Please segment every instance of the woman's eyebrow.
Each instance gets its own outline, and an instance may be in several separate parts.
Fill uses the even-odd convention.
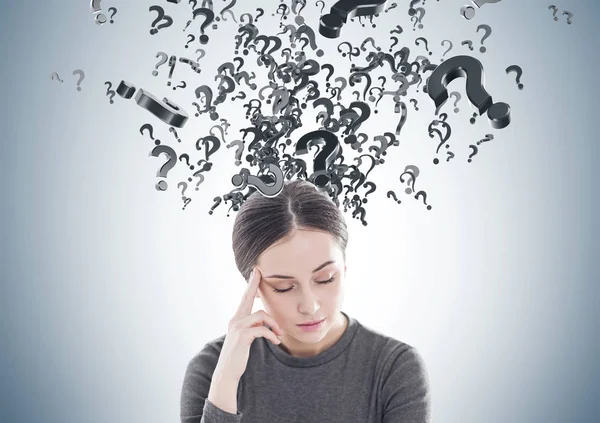
[[[320,270],[326,266],[330,264],[335,263],[335,260],[328,260],[322,264],[312,271],[312,273],[315,273]],[[273,274],[274,275],[264,276],[264,278],[271,278],[290,279],[294,279],[294,277],[285,275]]]

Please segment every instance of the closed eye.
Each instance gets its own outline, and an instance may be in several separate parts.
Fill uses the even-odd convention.
[[[332,282],[335,280],[335,276],[333,276],[333,277],[325,281],[319,281],[316,283],[321,284],[327,284]],[[279,293],[284,293],[289,291],[293,288],[289,288],[284,290],[273,289],[274,292]]]

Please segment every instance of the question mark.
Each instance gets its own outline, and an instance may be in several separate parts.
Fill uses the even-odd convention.
[[[212,206],[210,212],[209,210],[209,214],[213,215],[213,210],[219,205],[221,204],[222,200],[220,196],[218,196],[214,198],[213,197],[213,201],[215,201],[215,204]]]
[[[198,8],[193,11],[193,20],[199,15],[203,15],[206,19],[201,25],[200,29],[202,34],[199,38],[199,42],[202,44],[207,44],[210,38],[204,33],[204,29],[214,20],[214,12],[207,8]]]
[[[164,153],[169,156],[169,160],[163,164],[157,172],[156,177],[167,177],[167,173],[177,164],[177,154],[171,147],[163,145],[157,145],[149,154],[149,156],[159,157],[160,153]],[[168,186],[167,182],[164,180],[160,180],[154,187],[159,191],[163,191],[167,190]]]
[[[331,7],[330,13],[321,16],[319,22],[319,32],[324,36],[328,38],[339,38],[343,24],[346,23],[348,18],[352,18],[356,16],[365,16],[377,14],[384,11],[387,0],[379,0],[361,1],[365,4],[360,4],[360,0],[340,0]]]
[[[247,185],[254,186],[264,197],[276,197],[283,189],[285,179],[282,171],[275,163],[269,163],[267,169],[268,167],[269,172],[275,175],[274,182],[270,175],[262,175],[258,177],[253,175],[250,175],[248,169],[243,168],[240,173],[242,174],[237,174],[232,177],[232,182],[235,186],[244,188]],[[273,184],[268,185],[269,181]]]
[[[168,56],[166,53],[162,52],[158,52],[155,57],[162,57],[162,58],[156,66],[155,64],[155,71],[154,69],[152,73],[154,77],[158,75],[158,71],[156,69],[167,62]]]
[[[154,140],[156,145],[160,145],[160,140],[158,139],[155,140],[153,136],[153,128],[151,124],[147,123],[140,127],[140,132],[143,136],[144,134],[143,130],[147,129],[149,132],[151,139]]]
[[[112,104],[114,103],[113,99],[116,94],[116,91],[112,90],[111,91],[112,83],[109,81],[107,81],[103,84],[107,85],[108,84],[106,95],[110,97],[110,104]]]
[[[473,152],[469,155],[468,162],[470,163],[472,161],[471,157],[473,157],[478,152],[478,148],[474,145],[468,145],[470,146],[468,147],[473,149]]]
[[[487,50],[486,49],[483,45],[484,40],[490,36],[492,32],[492,30],[490,26],[488,25],[482,24],[477,27],[477,31],[475,32],[479,32],[480,29],[484,29],[485,33],[484,37],[481,40],[482,45],[480,48],[480,52],[483,53]]]
[[[455,99],[454,105],[455,107],[454,112],[457,113],[459,112],[459,109],[456,107],[458,102],[461,98],[461,95],[457,92],[452,92],[449,97],[456,96],[456,101]]]
[[[450,47],[443,53],[442,57],[452,49],[453,45],[451,41],[449,40],[443,40],[441,43],[442,47],[444,44],[444,42],[448,42],[450,45]]]
[[[319,153],[315,156],[313,168],[314,170],[309,178],[320,191],[329,191],[331,184],[330,176],[328,174],[328,170],[330,166],[341,152],[341,148],[337,137],[334,133],[324,130],[316,130],[303,135],[298,141],[296,145],[295,154],[304,154],[308,153],[308,147],[320,143],[325,143],[325,146],[320,149]]]
[[[506,72],[508,75],[511,71],[515,71],[517,74],[516,81],[518,85],[518,89],[522,90],[523,89],[523,85],[524,84],[520,83],[520,78],[523,72],[520,66],[516,65],[512,65],[506,68]]]
[[[185,48],[189,48],[188,44],[195,40],[195,36],[192,34],[188,34],[187,36],[188,38],[191,37],[188,41],[185,46]]]
[[[415,43],[418,47],[419,45],[418,41],[420,41],[422,40],[425,45],[426,51],[428,51],[429,55],[432,55],[432,51],[431,53],[428,49],[428,45],[427,40],[423,37],[418,37],[415,41]]]
[[[110,23],[113,24],[114,22],[114,20],[112,18],[116,15],[117,11],[118,10],[114,7],[110,7],[108,10],[113,12],[110,16],[111,20],[110,18]]]
[[[78,74],[80,74],[80,77],[77,82],[77,91],[81,91],[80,83],[82,82],[85,76],[84,71],[80,69],[76,69],[78,70],[73,71],[73,75]]]
[[[387,198],[389,198],[393,197],[396,202],[400,204],[401,202],[402,201],[398,200],[396,195],[394,191],[391,190],[387,192]]]
[[[107,20],[105,15],[98,12],[101,12],[100,1],[102,0],[92,0],[91,3],[91,8],[94,14],[99,13],[95,16],[95,20],[96,24],[101,25],[107,22],[105,21]]]
[[[461,15],[467,19],[468,20],[472,19],[475,15],[475,9],[473,6],[469,5],[465,5],[461,7],[460,11]],[[502,0],[472,0],[471,3],[478,7],[476,8],[481,8],[484,4],[493,3],[497,3],[501,1]]]
[[[469,56],[454,56],[437,66],[429,78],[427,84],[428,94],[435,104],[436,108],[440,107],[448,98],[447,85],[456,78],[461,77],[466,77],[466,87],[467,95],[470,101],[477,109],[480,115],[487,111],[487,115],[491,126],[497,129],[501,129],[509,125],[511,118],[509,105],[503,102],[493,103],[491,95],[487,92],[483,86],[483,67],[480,61],[473,57]]]
[[[555,22],[556,21],[558,21],[558,17],[556,15],[558,11],[558,9],[555,5],[551,5],[547,8],[550,10],[554,9],[553,10],[553,14]]]

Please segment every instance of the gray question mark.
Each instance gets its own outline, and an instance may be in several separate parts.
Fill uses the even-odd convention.
[[[77,83],[77,90],[80,91],[81,91],[80,83],[82,82],[85,76],[84,71],[80,69],[76,69],[78,70],[73,71],[73,75],[78,74],[80,75],[80,77]]]
[[[168,56],[166,53],[162,52],[158,52],[155,57],[162,57],[162,58],[155,66],[155,71],[154,69],[152,73],[154,77],[158,75],[158,71],[156,69],[168,61]]]
[[[488,25],[482,24],[477,27],[477,31],[475,32],[479,32],[480,29],[484,29],[485,33],[484,37],[481,40],[482,45],[480,48],[480,52],[483,53],[487,50],[486,49],[483,45],[484,40],[490,36],[492,32],[492,30],[490,26]]]
[[[461,7],[460,12],[462,16],[469,20],[473,18],[475,15],[475,8],[470,5],[465,5]],[[479,8],[481,8],[484,4],[493,3],[497,3],[501,1],[502,0],[473,0],[470,2]]]
[[[169,156],[169,160],[163,164],[161,168],[157,172],[156,177],[167,177],[167,173],[177,164],[177,155],[173,148],[165,145],[157,145],[149,154],[149,156],[159,157],[160,153],[165,153]],[[166,180],[162,180],[156,183],[155,188],[159,191],[166,191],[168,187]]]

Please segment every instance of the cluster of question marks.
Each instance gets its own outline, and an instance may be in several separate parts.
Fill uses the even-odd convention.
[[[446,88],[456,77],[466,77],[466,89],[469,100],[477,109],[480,115],[486,112],[491,126],[498,129],[506,127],[510,122],[510,108],[508,104],[500,102],[493,103],[491,95],[483,88],[483,67],[479,61],[469,56],[455,56],[445,60],[441,66],[422,63],[423,67],[433,71],[422,89],[427,93],[438,109],[442,106],[449,97],[454,98],[455,113],[457,113],[460,94],[456,92],[449,94]],[[309,146],[322,145],[318,153],[314,158],[313,171],[308,178],[319,190],[328,192],[340,182],[340,174],[333,169],[349,169],[348,165],[336,165],[335,161],[342,156],[342,146],[336,135],[328,130],[322,129],[304,134],[296,144],[294,155],[300,155],[307,154]],[[343,25],[350,18],[355,17],[372,16],[382,11],[387,11],[396,7],[396,3],[385,9],[387,0],[373,0],[369,1],[349,0],[342,0],[335,3],[331,8],[330,12],[320,17],[319,24],[319,33],[328,38],[336,38],[340,36]],[[282,190],[284,177],[283,171],[276,162],[270,161],[268,155],[261,167],[270,175],[253,176],[246,168],[232,178],[232,183],[238,187],[252,186],[264,196],[276,196]],[[174,127],[182,127],[187,119],[187,112],[166,98],[161,101],[156,98],[146,91],[139,89],[135,98],[137,104],[146,109],[164,122],[171,126],[170,130],[179,142],[181,142]],[[234,75],[234,66],[231,62],[231,77],[225,75],[220,69],[216,79],[220,77],[219,94],[211,105],[212,92],[208,86],[204,85],[196,89],[196,97],[200,99],[200,94],[204,94],[206,108],[201,110],[199,104],[194,103],[198,109],[198,115],[203,112],[209,113],[212,120],[220,118],[216,111],[216,105],[223,102],[225,96],[234,89],[228,79],[240,83],[240,68]],[[370,113],[365,113],[363,107],[367,104],[357,101],[360,107],[362,114],[358,114],[351,110],[352,106],[345,110],[347,119],[341,113],[340,122],[349,119],[353,119],[346,125],[348,129],[344,133],[347,137],[344,143],[352,145],[352,148],[361,151],[359,147],[366,139],[360,142],[354,132],[361,122],[367,119]],[[190,4],[194,3],[193,17],[188,24],[200,15],[202,19],[198,41],[203,45],[209,41],[209,37],[205,30],[212,22],[214,30],[217,26],[213,23],[220,20],[212,9],[212,1],[204,0],[201,8],[196,8],[196,0],[190,0]],[[161,144],[159,140],[154,140],[151,126],[147,124],[140,128],[140,133],[144,136],[144,130],[148,130],[156,145],[148,155],[158,157],[164,152],[168,159],[157,172],[157,177],[166,178],[168,173],[177,163],[177,155],[174,149]],[[261,37],[265,43],[263,50],[259,53],[264,56],[270,54],[272,50],[266,51],[270,45],[271,38],[278,39],[275,37],[257,36],[256,28],[252,24],[252,18],[251,14],[247,14],[250,18],[250,24],[244,25],[243,30],[240,22],[240,45],[243,35],[248,35],[244,52],[245,56],[252,47],[258,54],[258,41]],[[274,87],[267,103],[273,98],[273,109],[274,115],[283,110],[292,99],[297,100],[293,95],[295,91],[285,90]],[[173,22],[172,18],[166,14],[161,6],[150,6],[149,11],[157,12],[158,16],[152,23],[150,32],[153,36],[161,29],[171,26]],[[301,34],[309,38],[303,38],[311,47],[318,57],[324,56],[324,52],[316,48],[314,34],[310,28],[303,25],[299,28],[292,27],[290,40],[298,39]],[[125,99],[132,98],[136,89],[132,84],[122,81],[116,90],[112,90],[112,85],[111,81],[106,81],[107,89],[106,93],[112,103],[116,92]],[[385,148],[390,145],[400,145],[398,140],[389,141],[383,136],[379,136],[374,138],[382,142],[381,147],[371,146],[368,151],[375,151],[377,159],[369,155],[362,155],[372,159],[372,166],[367,175],[363,175],[355,169],[354,176],[366,177],[375,164],[380,154],[385,155]],[[402,92],[398,91],[389,93],[395,94],[396,113],[402,113],[402,119],[395,131],[397,135],[406,118],[406,105],[400,99],[400,95],[406,94],[406,89]],[[297,7],[302,1],[294,1],[291,8],[284,4],[280,5],[272,16],[279,15],[281,21],[286,20],[291,10],[298,14]],[[412,0],[409,15],[416,19],[415,24],[422,28],[422,20],[425,12],[424,8],[416,7],[420,0]],[[367,72],[376,65],[376,61],[372,61],[368,68],[352,70],[356,73],[348,81],[351,86],[363,78],[367,78],[370,85],[370,78]],[[218,148],[216,137],[208,136],[198,140],[197,147],[202,139],[204,145],[208,148],[208,142],[212,140],[212,147],[207,149],[206,159],[201,160],[198,165],[203,161],[208,162],[209,156]],[[170,79],[177,59],[173,54],[169,57],[166,53],[158,52],[162,57],[152,74],[157,75],[157,68],[168,61],[171,68]],[[375,50],[371,55],[376,54],[379,61],[385,58],[383,54],[373,38],[366,38],[358,50],[366,51],[365,45],[369,41]],[[100,0],[92,0],[92,10],[97,13],[96,22],[100,24],[106,22],[106,17],[101,13]],[[348,187],[356,190],[360,185],[372,187],[366,194],[363,200],[366,204],[366,196],[375,189],[375,185],[370,182],[364,183],[354,178],[352,184]],[[227,145],[227,147],[237,146],[236,157],[236,164],[242,164],[240,160],[244,142],[239,139]],[[481,40],[480,52],[485,52],[484,41],[491,35],[491,28],[487,25],[479,25],[477,31],[484,30],[485,34]],[[262,126],[251,145],[266,135],[262,124],[269,122],[266,118],[255,122]],[[200,73],[199,64],[193,60],[180,57],[179,62],[188,63],[196,73]],[[519,81],[522,71],[519,66],[513,65],[506,69],[507,74],[512,71],[517,72],[517,81],[519,89],[523,89]],[[228,12],[236,20],[230,9],[234,5],[236,0],[232,0],[221,12],[221,16],[225,21],[224,12]],[[414,190],[414,181],[418,175],[418,170],[410,168],[408,174]],[[420,37],[414,42],[417,46],[422,42],[428,54],[432,54],[424,37]],[[314,100],[319,97],[318,90],[314,84],[309,90],[309,96]],[[177,188],[183,187],[182,195],[186,207],[191,199],[184,196],[187,184],[182,181]],[[165,180],[161,180],[156,183],[156,189],[160,191],[166,190],[168,185]],[[473,4],[478,7],[487,3],[496,3],[501,0],[490,1],[473,0]],[[189,155],[184,154],[179,157],[179,161],[185,160],[192,171],[194,166],[189,164]],[[421,197],[426,205],[426,194],[423,190],[414,195],[417,200]],[[345,78],[341,78],[344,85],[335,88],[339,99],[339,94],[347,84]],[[384,95],[385,76],[379,91],[379,99]],[[401,25],[389,33],[400,35],[403,31]],[[246,94],[242,92],[230,100],[246,98]],[[296,16],[295,22],[300,25],[305,21],[301,16]],[[322,122],[330,121],[332,111],[328,109],[327,116]],[[398,37],[391,37],[395,42],[390,48],[390,53],[395,45],[400,41]],[[444,55],[453,48],[450,40],[443,40],[442,47],[446,41],[450,46]],[[355,55],[354,49],[350,44],[349,60]],[[356,211],[364,219],[364,209],[358,207]],[[476,145],[494,138],[488,134],[484,140],[480,140]],[[196,38],[190,34],[188,38],[193,38],[185,45],[185,49]],[[186,84],[184,80],[181,84],[172,88],[185,88]],[[335,97],[334,88],[328,82],[327,91],[331,89]],[[374,101],[375,97],[371,89],[369,101]],[[327,108],[326,98],[318,98]],[[271,147],[266,147],[255,151],[262,153]],[[206,162],[204,167],[196,173],[211,167]],[[332,76],[333,68],[330,64],[330,71],[327,80]],[[417,111],[417,99],[411,99],[414,105]],[[180,0],[166,0],[170,3],[179,3]],[[300,63],[304,62],[313,66],[305,57]],[[279,45],[275,44],[274,51],[282,45],[279,39]],[[255,41],[252,45],[247,45],[252,37]],[[255,19],[264,14],[264,10],[260,9],[260,13]],[[388,198],[393,194],[395,199],[395,193],[389,191]],[[324,9],[325,3],[321,0],[316,3],[321,3]],[[406,61],[408,57],[402,56],[402,62]],[[365,99],[367,88],[363,94],[363,101]],[[211,212],[220,202],[219,200],[211,210]],[[262,88],[259,97],[263,98],[261,93],[266,87]],[[275,71],[272,67],[269,77]],[[302,68],[298,68],[299,73],[303,72]],[[270,128],[269,133],[276,130]],[[245,63],[241,60],[240,67]],[[354,181],[360,182],[354,186]],[[395,74],[394,81],[398,81]],[[319,63],[316,63],[318,72]],[[336,83],[340,78],[335,78]],[[469,163],[474,153],[469,158]],[[382,164],[384,159],[379,159]]]
[[[556,16],[558,12],[558,8],[554,5],[550,5],[548,8],[548,9],[553,11],[553,17],[554,21],[558,21],[559,20],[557,16]],[[572,19],[573,15],[571,12],[564,10],[562,14],[563,15],[567,15],[567,22],[569,25],[572,24],[571,17]]]
[[[74,71],[73,70],[73,75],[79,75],[79,77],[77,81],[77,91],[81,91],[81,83],[85,77],[85,74],[83,70],[79,69],[78,69]],[[52,73],[51,74],[51,79],[53,80],[55,79],[62,83],[64,81],[60,79],[58,73],[54,72]]]
[[[102,9],[100,5],[101,0],[91,0],[91,7],[92,11],[95,16],[94,20],[95,20],[96,24],[101,25],[105,24],[107,20],[106,16],[102,13]],[[107,11],[112,12],[110,15],[110,23],[113,25],[114,21],[113,17],[117,14],[117,9],[114,7],[110,7]]]

